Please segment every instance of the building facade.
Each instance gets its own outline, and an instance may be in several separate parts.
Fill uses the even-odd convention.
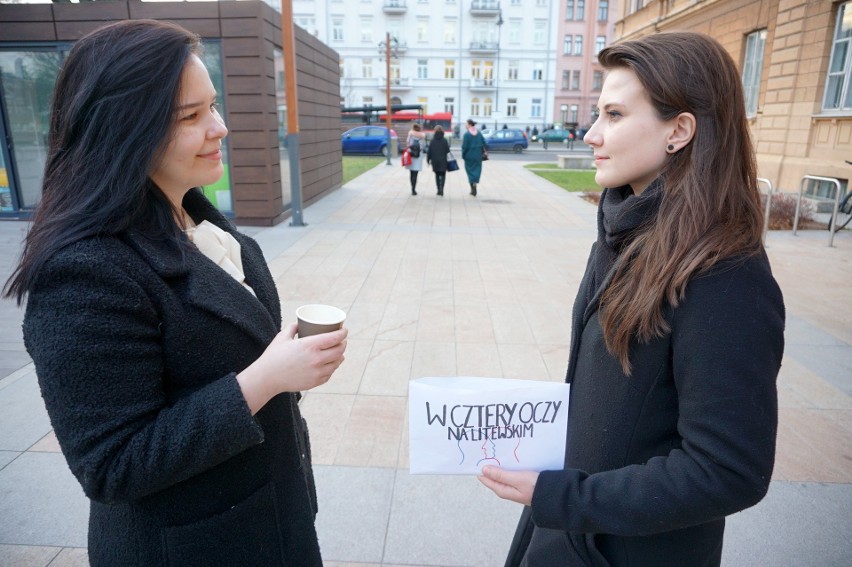
[[[559,30],[557,36],[559,42],[557,50],[555,98],[554,108],[557,113],[556,123],[562,123],[571,128],[578,128],[581,132],[591,126],[597,116],[597,104],[605,73],[598,63],[596,56],[605,47],[615,41],[615,23],[619,18],[619,2],[615,0],[561,0],[559,10]]]
[[[422,104],[425,113],[451,112],[455,126],[471,117],[488,128],[542,126],[559,120],[559,111],[554,105],[558,16],[563,2],[555,0],[326,0],[293,0],[294,21],[341,54],[341,105],[346,107],[385,106],[387,97],[386,88],[387,67],[383,43],[389,33],[394,48],[390,63],[391,104]]]
[[[833,182],[802,179],[806,176],[837,178],[844,193],[852,168],[845,160],[852,160],[852,10],[852,1],[818,0],[621,0],[624,17],[616,24],[616,33],[626,38],[637,37],[658,31],[689,30],[707,33],[722,43],[740,67],[745,89],[747,111],[756,148],[760,176],[785,192],[797,192],[803,184],[807,194],[818,199],[833,200],[836,190]]]
[[[47,135],[51,94],[61,63],[72,44],[86,33],[112,21],[145,18],[171,20],[200,35],[204,45],[204,60],[221,99],[223,114],[230,133],[223,143],[225,174],[215,185],[203,188],[208,198],[222,211],[242,224],[268,225],[280,222],[291,215],[291,192],[283,115],[279,110],[285,89],[281,45],[281,15],[259,0],[233,2],[145,2],[127,1],[37,4],[0,4],[0,141],[0,218],[27,218],[40,198],[42,177],[47,151]],[[304,132],[299,141],[302,202],[308,203],[339,187],[342,181],[340,138],[338,54],[305,30],[296,29],[296,77],[300,125]]]

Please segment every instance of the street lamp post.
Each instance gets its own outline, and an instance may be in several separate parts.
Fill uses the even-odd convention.
[[[497,113],[495,116],[495,132],[498,128],[497,119],[499,115],[499,80],[500,58],[500,47],[501,29],[504,22],[502,18],[502,10],[498,1],[498,18],[496,24],[498,28],[497,43],[496,65],[495,88],[495,106]]]
[[[386,37],[385,41],[379,44],[379,53],[384,57],[386,64],[386,108],[387,148],[387,165],[391,165],[391,144],[392,140],[391,135],[391,79],[390,75],[391,65],[391,57],[398,57],[398,40],[390,36],[389,32],[386,32]]]

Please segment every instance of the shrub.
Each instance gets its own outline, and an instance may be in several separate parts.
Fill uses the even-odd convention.
[[[797,198],[791,195],[780,193],[772,194],[769,221],[769,230],[788,230],[792,229],[795,215]],[[802,200],[799,215],[799,228],[814,223],[814,213],[813,208],[807,200]],[[762,204],[765,208],[766,199],[766,195],[761,195]]]

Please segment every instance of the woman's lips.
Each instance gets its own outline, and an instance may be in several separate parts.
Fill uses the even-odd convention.
[[[198,156],[205,159],[214,160],[221,160],[222,158],[222,153],[220,149],[218,149],[214,151],[206,154],[201,154]]]

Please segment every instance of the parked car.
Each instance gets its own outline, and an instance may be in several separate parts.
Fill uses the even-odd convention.
[[[387,127],[370,125],[368,126],[359,126],[346,131],[341,135],[342,149],[343,154],[380,154],[386,156],[388,155]],[[391,128],[391,144],[395,144],[398,150],[400,149],[398,136],[395,131]]]
[[[544,131],[539,135],[539,139],[545,142],[565,142],[567,139],[570,132],[568,129],[557,128],[555,129],[548,129]]]
[[[511,150],[516,153],[520,153],[527,148],[529,142],[526,134],[523,130],[517,129],[504,129],[495,131],[485,137],[489,150]]]

